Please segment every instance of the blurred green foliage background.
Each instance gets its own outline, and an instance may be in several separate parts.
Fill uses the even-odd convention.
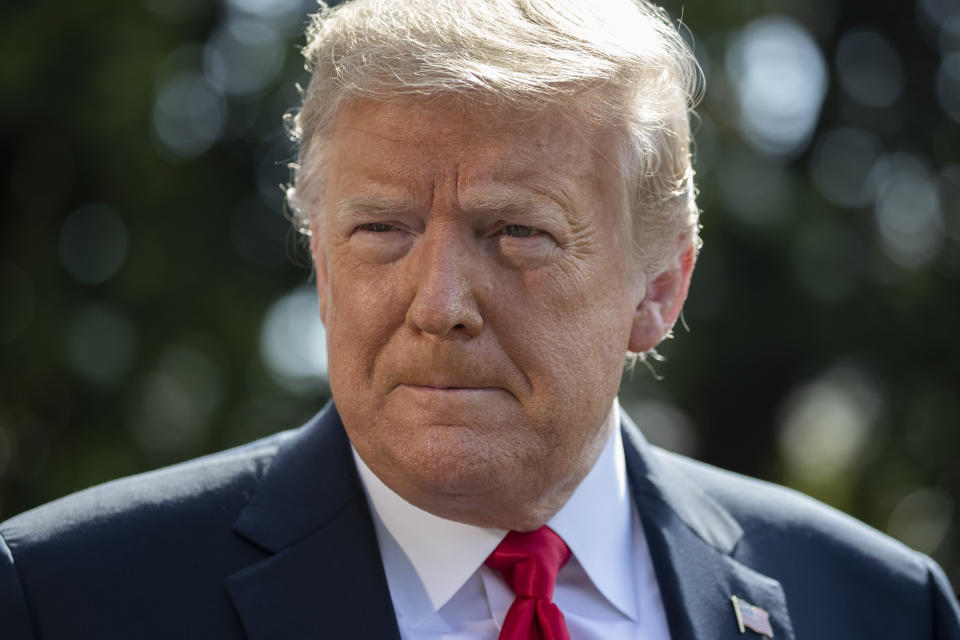
[[[311,3],[305,0],[164,0],[59,2],[40,0],[0,8],[0,229],[0,519],[98,482],[203,454],[299,424],[325,403],[323,332],[316,316],[308,256],[283,212],[282,192],[292,152],[281,117],[297,100],[296,83],[307,83],[298,49]],[[892,0],[835,3],[829,0],[671,0],[665,7],[687,25],[708,80],[695,123],[704,244],[685,314],[685,325],[661,350],[668,360],[654,365],[660,381],[641,367],[625,377],[620,397],[653,441],[718,465],[793,486],[836,506],[934,556],[960,585],[960,340],[960,0]]]

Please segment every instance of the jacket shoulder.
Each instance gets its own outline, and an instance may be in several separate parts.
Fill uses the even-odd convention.
[[[290,434],[284,432],[238,447],[163,468],[115,480],[80,491],[20,514],[0,524],[0,533],[11,548],[50,543],[65,536],[76,537],[88,532],[116,526],[131,526],[140,521],[149,522],[159,517],[168,519],[180,512],[186,517],[204,514],[204,518],[216,517],[217,512],[228,518],[231,512],[234,518],[269,465],[279,446]],[[211,513],[209,505],[216,505]]]
[[[916,628],[903,628],[903,636],[885,635],[879,637],[919,637],[960,638],[960,610],[948,581],[940,567],[929,557],[840,511],[792,489],[725,470],[653,447],[653,455],[682,474],[731,515],[742,526],[743,534],[734,551],[735,558],[760,572],[778,580],[783,586],[799,637],[804,628],[815,637],[821,637],[844,612],[862,617],[865,625],[868,618],[874,617],[878,626],[886,617],[885,606],[894,611],[914,611],[917,615],[902,618],[912,624],[927,619],[934,626],[941,625],[940,630],[929,635]]]
[[[810,546],[823,553],[828,553],[831,548],[843,553],[849,560],[851,550],[866,560],[887,561],[902,566],[905,572],[926,572],[920,554],[902,543],[843,512],[790,488],[729,471],[673,453],[657,449],[656,454],[662,462],[678,469],[704,492],[732,515],[744,529],[743,544],[762,548],[769,545],[790,544],[795,550]]]
[[[0,618],[13,639],[36,637],[59,638],[76,637],[77,628],[83,628],[87,637],[135,637],[146,627],[157,629],[158,637],[237,637],[243,634],[222,585],[227,577],[265,556],[264,551],[233,533],[233,525],[288,434],[277,434],[261,441],[169,467],[102,484],[39,507],[0,523]],[[174,629],[189,619],[193,633],[184,635]]]

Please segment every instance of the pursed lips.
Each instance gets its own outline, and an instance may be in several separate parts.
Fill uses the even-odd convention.
[[[452,402],[456,397],[461,399],[487,397],[491,394],[500,392],[509,393],[505,387],[478,380],[468,381],[464,380],[456,381],[448,380],[442,381],[433,381],[417,380],[397,383],[392,391],[409,394],[413,397],[419,397],[425,400],[430,399],[436,401],[445,398]]]
[[[485,375],[480,371],[473,371],[463,370],[456,372],[447,371],[443,372],[433,369],[427,368],[423,371],[408,371],[396,377],[393,381],[393,388],[397,389],[406,387],[414,390],[433,391],[481,391],[486,390],[505,389],[501,380],[492,379],[492,376]]]
[[[479,408],[491,406],[491,403],[499,403],[498,399],[503,400],[513,395],[502,387],[482,386],[447,386],[401,383],[395,387],[394,391],[390,395],[402,403],[421,408],[423,410],[460,413],[468,410],[471,414]]]
[[[466,391],[484,391],[503,390],[502,387],[494,386],[479,386],[459,384],[455,385],[451,384],[427,384],[405,383],[400,383],[395,388],[406,388],[416,390],[441,392]]]
[[[490,394],[500,392],[514,396],[525,391],[525,378],[515,367],[499,362],[494,366],[490,358],[451,357],[447,354],[406,353],[411,358],[401,364],[391,359],[384,361],[376,378],[382,379],[388,394],[405,391],[435,398],[457,394],[466,395]]]

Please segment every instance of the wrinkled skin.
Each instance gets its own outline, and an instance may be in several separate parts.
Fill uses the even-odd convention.
[[[543,524],[561,507],[595,461],[613,426],[610,415],[627,350],[643,351],[659,343],[679,313],[692,269],[693,249],[680,251],[676,265],[655,279],[647,279],[631,257],[621,213],[626,198],[623,180],[608,158],[615,158],[612,136],[581,132],[561,113],[529,117],[463,108],[437,99],[428,101],[354,102],[340,112],[327,147],[328,179],[324,202],[315,207],[312,238],[321,316],[327,330],[329,375],[333,396],[350,438],[360,456],[387,485],[410,502],[437,515],[481,526],[528,531]]]

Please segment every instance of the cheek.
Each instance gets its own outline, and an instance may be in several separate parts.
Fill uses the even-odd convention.
[[[633,313],[628,296],[616,279],[582,278],[583,271],[572,270],[564,273],[545,274],[540,281],[526,283],[523,294],[514,296],[503,305],[506,320],[497,333],[504,347],[514,360],[532,376],[552,402],[573,403],[589,401],[591,394],[600,393],[603,398],[616,392],[627,350]]]
[[[624,281],[622,265],[613,261],[594,263],[584,260],[569,263],[564,269],[554,271],[530,289],[536,293],[538,312],[545,325],[551,326],[556,333],[556,339],[580,345],[587,355],[598,350],[621,349],[625,353],[634,311],[634,306]]]
[[[393,283],[388,274],[381,273],[375,277],[364,276],[363,268],[345,269],[335,263],[331,270],[326,314],[327,350],[332,384],[340,380],[352,380],[352,384],[358,384],[361,379],[369,380],[373,373],[378,357],[391,337],[405,321],[406,307],[398,283]],[[366,388],[344,389],[351,393],[362,393]]]

